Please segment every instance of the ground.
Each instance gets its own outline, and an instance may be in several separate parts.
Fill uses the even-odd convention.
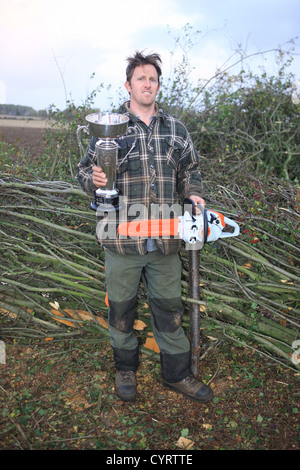
[[[1,406],[0,419],[1,449],[10,450],[20,449],[47,450],[65,449],[134,450],[164,450],[170,452],[180,451],[184,447],[189,450],[299,450],[299,374],[291,368],[259,355],[252,350],[224,342],[220,343],[204,336],[201,338],[202,344],[199,378],[210,385],[214,392],[214,399],[208,405],[193,402],[174,392],[167,390],[162,386],[159,361],[141,353],[141,364],[137,375],[138,383],[138,395],[135,403],[124,403],[115,396],[113,359],[107,338],[85,337],[61,341],[49,338],[37,339],[34,330],[31,338],[0,336],[6,347],[6,361],[0,365],[0,394]],[[23,147],[33,156],[43,151],[41,138],[44,128],[16,125],[2,125],[0,119],[0,139],[19,147]],[[1,326],[19,326],[0,317]]]
[[[22,149],[25,149],[26,153],[31,155],[33,157],[39,156],[44,151],[46,147],[43,139],[43,135],[45,131],[46,125],[45,121],[32,120],[30,121],[18,119],[0,119],[0,140],[11,144],[15,147],[17,152]]]
[[[63,449],[134,450],[156,450],[179,451],[182,444],[191,450],[298,450],[299,412],[298,406],[299,390],[296,373],[265,360],[249,350],[222,343],[211,351],[200,364],[200,378],[211,385],[215,398],[208,404],[196,403],[162,387],[159,362],[141,354],[141,364],[137,374],[138,388],[137,400],[133,403],[124,403],[115,395],[113,358],[107,340],[99,345],[75,341],[56,342],[50,341],[16,342],[7,340],[6,345],[7,355],[5,364],[0,365],[1,371],[0,389],[2,402],[0,419],[1,449],[22,449],[45,450]]]

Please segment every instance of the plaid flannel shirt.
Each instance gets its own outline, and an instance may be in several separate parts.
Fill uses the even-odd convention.
[[[126,102],[118,112],[129,116],[129,126],[134,126],[138,134],[135,146],[131,149],[134,138],[128,132],[126,139],[115,140],[119,143],[116,184],[121,196],[126,197],[128,209],[136,204],[142,204],[145,208],[145,218],[153,218],[151,207],[170,207],[182,203],[186,197],[193,195],[201,196],[202,187],[198,156],[188,132],[184,125],[177,119],[167,113],[156,103],[156,113],[148,126],[135,115],[129,108],[129,102]],[[97,231],[97,238],[101,245],[122,254],[147,254],[147,237],[128,237],[120,236],[115,232],[107,230],[108,220],[98,218]],[[92,181],[92,166],[96,164],[95,145],[97,138],[92,137],[88,151],[78,165],[77,178],[83,190],[88,194],[94,196],[95,187]],[[162,236],[154,241],[163,254],[169,254],[179,252],[181,248],[181,240],[175,237]],[[118,213],[111,222],[114,226],[118,225],[120,217]],[[128,215],[126,220],[136,219],[137,215]],[[107,233],[114,233],[115,236],[108,237]],[[160,217],[164,218],[164,214],[160,213]],[[155,218],[157,218],[157,213],[155,209]]]

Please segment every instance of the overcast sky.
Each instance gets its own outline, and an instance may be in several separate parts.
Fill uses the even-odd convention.
[[[300,33],[300,0],[153,0],[149,1],[135,0],[0,0],[0,103],[28,105],[37,110],[46,108],[53,103],[61,109],[65,109],[65,98],[72,98],[77,105],[82,103],[90,91],[100,83],[113,86],[109,92],[101,92],[94,104],[102,110],[108,106],[110,94],[115,97],[125,81],[126,57],[138,50],[146,49],[160,53],[163,60],[163,76],[168,77],[174,61],[183,55],[180,47],[175,48],[175,38],[188,22],[195,31],[200,30],[199,40],[189,53],[196,78],[209,78],[214,75],[217,67],[222,67],[239,45],[250,54],[276,48],[294,38]],[[300,39],[295,40],[295,58],[291,70],[299,80],[300,76]],[[263,55],[265,65],[272,66],[273,54]],[[175,50],[175,56],[171,57],[170,52]],[[90,79],[94,72],[96,77]]]

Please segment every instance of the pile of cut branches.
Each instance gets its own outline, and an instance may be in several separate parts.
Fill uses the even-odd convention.
[[[208,209],[214,209],[235,220],[240,224],[241,234],[236,238],[229,238],[206,244],[200,252],[200,278],[201,300],[196,301],[188,296],[189,272],[188,251],[182,250],[182,295],[186,308],[183,325],[189,330],[189,307],[195,302],[199,303],[203,335],[211,338],[228,339],[252,348],[290,367],[299,369],[299,361],[295,360],[295,343],[299,336],[299,251],[297,233],[299,221],[299,198],[297,201],[297,188],[285,181],[269,180],[268,185],[246,174],[245,181],[232,179],[226,186],[208,181],[204,183]],[[12,336],[16,333],[34,337],[38,331],[46,337],[79,335],[96,330],[107,334],[107,319],[108,309],[105,302],[105,272],[103,251],[95,239],[95,213],[89,209],[89,199],[76,185],[59,181],[38,181],[30,182],[0,173],[0,202],[1,232],[0,255],[1,261],[0,284],[0,311],[2,318],[10,317],[13,324],[5,322],[1,334]],[[138,306],[138,320],[146,327],[140,334],[147,334],[150,328],[150,316],[144,291],[141,285]]]

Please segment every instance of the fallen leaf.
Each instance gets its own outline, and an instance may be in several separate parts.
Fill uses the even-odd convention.
[[[17,319],[17,315],[16,314],[9,311],[5,309],[1,308],[0,309],[0,314],[6,315],[10,317],[15,319],[16,317]]]
[[[176,443],[176,446],[182,449],[189,450],[194,444],[194,442],[190,439],[184,438],[186,437],[181,436]]]
[[[245,263],[243,266],[244,268],[249,269],[253,266],[252,265],[249,261],[249,263]]]
[[[204,429],[212,429],[212,425],[210,424],[205,424],[205,423],[202,425]]]
[[[68,388],[65,390],[66,394],[65,403],[66,405],[76,409],[77,410],[82,410],[82,408],[86,408],[90,406],[90,404],[86,399],[83,393],[77,392],[72,388]]]
[[[55,310],[56,308],[56,310],[60,308],[60,306],[58,302],[56,301],[52,302],[49,302],[50,306],[52,306]]]
[[[231,420],[229,423],[229,425],[231,428],[235,428],[239,426],[238,425],[235,421]]]
[[[282,318],[280,318],[279,323],[280,321],[280,325],[286,327],[287,325],[287,320]]]
[[[153,338],[153,333],[151,333],[149,332],[145,344],[144,342],[144,347],[148,349],[152,350],[155,352],[159,353],[160,351],[159,347],[154,337]]]
[[[139,331],[145,329],[147,326],[147,324],[140,320],[135,320],[133,325],[134,329]]]

